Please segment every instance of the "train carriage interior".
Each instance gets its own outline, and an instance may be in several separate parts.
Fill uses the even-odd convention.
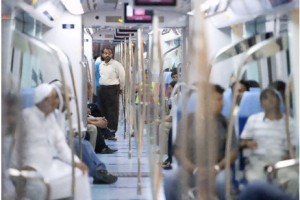
[[[221,200],[299,199],[299,0],[67,0],[1,0],[1,126],[2,130],[1,139],[1,200],[41,199],[73,200],[190,200],[194,199]]]

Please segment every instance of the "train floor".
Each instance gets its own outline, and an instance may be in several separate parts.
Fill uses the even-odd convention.
[[[138,194],[138,178],[137,174],[138,168],[138,156],[137,145],[136,141],[134,137],[132,137],[132,157],[130,158],[128,157],[129,145],[129,139],[127,136],[124,140],[124,131],[123,124],[119,124],[119,128],[117,134],[117,141],[112,141],[106,140],[106,144],[113,149],[118,149],[118,151],[112,154],[97,154],[101,161],[105,163],[108,170],[111,173],[118,176],[118,180],[116,183],[108,185],[92,185],[92,199],[95,200],[149,200],[153,199],[152,191],[151,186],[151,179],[149,161],[147,155],[147,146],[146,141],[142,152],[141,163],[142,178],[141,181],[141,194]],[[161,187],[158,200],[164,200],[164,196],[162,191],[162,187]]]

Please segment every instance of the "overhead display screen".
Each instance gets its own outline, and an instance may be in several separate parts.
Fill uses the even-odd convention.
[[[176,6],[176,0],[134,0],[134,5],[139,6]]]
[[[134,8],[130,5],[127,3],[125,3],[124,6],[124,22],[127,23],[152,23],[153,15],[153,11],[151,10],[146,9],[142,8]]]

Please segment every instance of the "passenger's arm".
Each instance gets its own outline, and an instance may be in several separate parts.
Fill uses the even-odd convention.
[[[255,141],[252,139],[241,139],[239,147],[241,148],[239,149],[244,149],[246,148],[251,149],[255,149],[257,148],[257,144],[256,141]]]
[[[232,164],[236,159],[238,154],[236,150],[231,150],[230,153],[230,164]],[[217,165],[219,166],[220,170],[224,169],[225,168],[225,164],[226,160],[224,157]]]
[[[75,162],[74,165],[75,167],[80,169],[84,174],[88,174],[88,167],[82,162]]]
[[[257,147],[257,144],[255,140],[253,140],[253,127],[255,124],[255,122],[251,116],[250,116],[247,121],[243,130],[241,134],[241,138],[239,148],[241,150],[245,148],[254,149],[258,148]]]
[[[193,164],[187,157],[188,156],[182,155],[181,149],[177,147],[176,149],[176,146],[174,150],[175,156],[177,160],[182,166],[185,170],[191,173],[193,173],[196,168],[196,165]]]
[[[53,117],[53,134],[55,134],[55,145],[57,149],[58,153],[58,155],[62,161],[71,164],[72,162],[71,150],[66,141],[65,135],[61,128],[60,128],[56,122],[56,121]],[[75,155],[74,154],[74,159],[75,163],[79,163],[81,162],[79,158]]]
[[[98,117],[98,119],[97,117],[95,121],[95,119],[90,120],[92,119],[88,119],[88,124],[91,124],[101,128],[106,128],[108,123],[106,119],[103,117]]]

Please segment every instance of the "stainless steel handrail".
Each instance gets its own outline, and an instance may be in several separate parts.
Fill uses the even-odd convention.
[[[66,107],[67,115],[71,116],[69,97],[70,95],[67,89],[63,68],[63,63],[65,62],[61,59],[64,58],[68,63],[68,64],[70,71],[72,77],[74,77],[73,74],[72,68],[68,57],[60,50],[56,47],[52,45],[48,44],[43,41],[28,35],[21,33],[17,31],[14,31],[14,39],[20,39],[26,41],[30,44],[34,45],[55,56],[59,62],[59,68],[61,76],[61,81],[63,86],[64,94],[64,99]],[[72,127],[72,121],[71,117],[68,117],[68,120],[70,129],[70,145],[72,152],[72,196],[74,196],[75,184],[75,178],[74,159],[74,146],[73,137],[74,135]],[[79,113],[77,98],[74,82],[74,78],[72,80],[73,86],[75,93],[74,92],[75,97],[75,101],[77,105],[77,113]],[[78,123],[79,130],[80,132],[80,123]],[[27,49],[23,49],[24,52]]]
[[[42,175],[35,171],[19,170],[13,168],[9,168],[8,171],[8,172],[11,177],[22,178],[29,179],[33,179],[42,181],[46,188],[46,193],[45,200],[49,200],[50,198],[50,190],[51,192],[50,186],[48,182]],[[20,195],[23,195],[23,192],[21,192],[22,194]],[[22,198],[24,197],[20,197],[18,198]]]

